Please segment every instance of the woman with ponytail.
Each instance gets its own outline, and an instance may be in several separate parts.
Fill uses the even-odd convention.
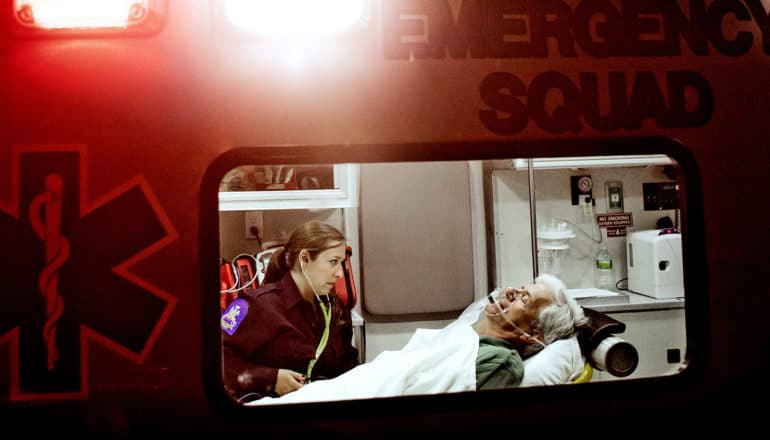
[[[244,402],[267,396],[275,397],[289,393],[314,380],[335,377],[357,365],[358,352],[352,345],[352,321],[350,310],[335,299],[334,287],[338,279],[344,276],[343,265],[346,255],[346,236],[332,225],[316,221],[309,221],[296,228],[285,245],[275,251],[270,259],[263,284],[256,289],[241,292],[238,298],[231,303],[222,315],[223,359],[224,384],[235,399]]]

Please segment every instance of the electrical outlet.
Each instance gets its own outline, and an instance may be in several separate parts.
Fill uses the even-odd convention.
[[[246,211],[244,216],[245,218],[245,238],[253,240],[260,240],[260,242],[262,238],[263,222],[263,215],[262,211]]]

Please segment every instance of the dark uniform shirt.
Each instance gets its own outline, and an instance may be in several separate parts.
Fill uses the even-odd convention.
[[[224,384],[234,397],[245,401],[264,396],[276,396],[274,389],[278,369],[287,369],[306,374],[309,361],[314,358],[325,327],[323,313],[317,301],[310,303],[303,299],[289,271],[280,281],[261,286],[256,289],[243,292],[228,307],[222,316],[223,358]],[[352,345],[352,322],[350,310],[335,299],[333,293],[327,297],[331,302],[332,313],[328,343],[313,368],[311,380],[335,377],[357,365],[358,352]],[[331,304],[325,302],[327,310]]]

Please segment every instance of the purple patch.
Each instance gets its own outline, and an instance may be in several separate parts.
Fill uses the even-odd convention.
[[[230,304],[222,315],[220,321],[220,325],[223,331],[232,336],[235,332],[247,314],[248,312],[248,305],[247,301],[241,298],[237,298]]]

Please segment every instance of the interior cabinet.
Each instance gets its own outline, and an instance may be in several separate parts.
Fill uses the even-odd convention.
[[[358,165],[352,164],[329,165],[313,165],[245,166],[228,173],[223,180],[218,197],[220,211],[235,211],[348,208],[358,206],[357,186],[358,174]]]

